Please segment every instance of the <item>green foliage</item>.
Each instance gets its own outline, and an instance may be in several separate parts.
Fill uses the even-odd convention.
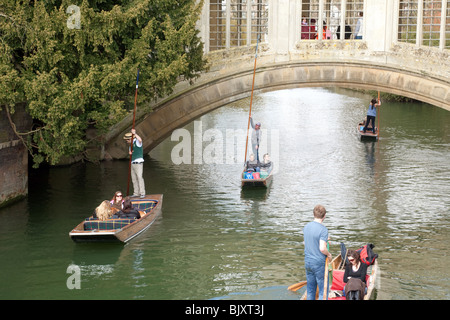
[[[128,110],[134,106],[136,71],[140,69],[138,104],[140,108],[156,98],[169,94],[180,78],[192,81],[207,66],[203,56],[203,47],[195,27],[203,2],[196,4],[195,0],[59,0],[34,1],[3,0],[0,7],[0,106],[10,106],[11,113],[16,103],[27,101],[27,112],[35,119],[36,126],[28,138],[36,164],[45,160],[54,165],[63,156],[74,155],[83,151],[87,143],[86,132],[87,128],[96,128],[100,134],[122,119]],[[74,27],[74,12],[66,12],[70,5],[78,5],[80,28]]]

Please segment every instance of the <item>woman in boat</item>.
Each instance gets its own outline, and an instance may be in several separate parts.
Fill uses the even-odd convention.
[[[130,197],[127,196],[124,201],[123,203],[123,207],[121,211],[117,212],[116,216],[117,216],[120,218],[134,218],[139,219],[141,216],[140,212],[132,206],[132,203]]]
[[[93,216],[101,221],[104,221],[108,219],[113,215],[113,211],[112,211],[110,202],[108,200],[104,200],[95,210]]]
[[[117,211],[122,210],[124,201],[123,199],[123,195],[121,191],[116,191],[111,201],[110,200],[111,206],[111,207]]]
[[[348,259],[350,262],[345,269],[343,281],[346,283],[343,293],[355,292],[359,292],[359,296],[361,300],[362,300],[367,290],[366,279],[367,269],[367,265],[361,262],[359,252],[352,250],[348,250]]]

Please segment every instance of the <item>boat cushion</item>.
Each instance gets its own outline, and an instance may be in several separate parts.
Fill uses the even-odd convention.
[[[346,284],[343,280],[345,270],[333,270],[333,278],[332,285],[330,289],[331,290],[338,290],[342,291],[344,288]],[[366,275],[366,282],[368,286],[369,282],[370,275]]]
[[[132,202],[132,207],[140,211],[144,211],[146,213],[153,209],[157,204],[158,202],[157,200],[139,199],[133,199]]]
[[[131,223],[132,222],[136,221],[136,219],[109,219],[105,221],[95,220],[89,220],[87,218],[84,224],[84,230],[88,231],[91,230],[108,230],[119,229]]]

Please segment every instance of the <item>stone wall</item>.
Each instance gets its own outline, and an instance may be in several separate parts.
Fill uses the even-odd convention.
[[[0,207],[5,206],[28,195],[28,152],[20,139],[15,134],[10,124],[5,108],[0,109]],[[18,132],[28,131],[32,123],[31,118],[25,113],[25,107],[22,105],[16,107],[14,113],[11,117],[16,126]]]

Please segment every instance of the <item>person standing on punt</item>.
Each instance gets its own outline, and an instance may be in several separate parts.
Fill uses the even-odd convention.
[[[316,205],[313,210],[314,220],[308,223],[303,229],[305,253],[305,265],[307,285],[307,300],[315,300],[316,290],[317,286],[319,289],[319,300],[323,299],[325,264],[325,260],[328,256],[330,262],[332,257],[330,253],[327,249],[328,233],[328,229],[323,224],[327,210],[321,205]]]
[[[129,148],[129,153],[132,157],[131,162],[131,174],[133,185],[134,192],[132,196],[137,197],[144,198],[146,194],[145,189],[145,183],[143,177],[143,165],[144,161],[143,156],[143,142],[141,137],[136,134],[136,129],[131,129],[131,133],[125,134],[124,138],[131,147],[131,143],[133,143],[132,152]],[[134,136],[133,142],[131,142],[132,136]]]
[[[372,123],[372,129],[374,134],[376,133],[375,126],[375,120],[377,113],[377,108],[381,106],[381,101],[379,100],[377,101],[374,97],[371,101],[367,114],[367,118],[366,123],[364,127],[363,132],[366,133],[366,131],[370,122]]]
[[[259,122],[258,121],[255,125],[252,117],[250,117],[251,125],[253,129],[252,134],[251,140],[252,144],[252,149],[254,156],[256,153],[256,161],[259,162],[259,147],[261,139],[261,130],[260,132],[261,123]]]

